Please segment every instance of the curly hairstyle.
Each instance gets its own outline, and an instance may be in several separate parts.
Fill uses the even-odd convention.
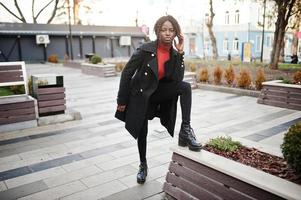
[[[171,22],[172,25],[175,31],[175,34],[178,35],[181,33],[181,29],[179,24],[177,20],[172,16],[170,15],[165,15],[167,16],[163,16],[158,19],[155,24],[154,27],[155,34],[158,36],[159,33],[162,26],[164,22],[168,21]]]

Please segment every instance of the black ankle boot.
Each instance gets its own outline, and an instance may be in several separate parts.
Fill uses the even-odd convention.
[[[193,130],[190,125],[183,125],[182,123],[179,135],[178,145],[181,146],[185,147],[188,146],[190,150],[195,151],[200,151],[202,147],[202,146],[196,139],[196,137]]]
[[[140,162],[139,169],[137,176],[137,183],[142,184],[145,182],[147,174],[148,169],[147,164],[146,162],[142,162],[141,164]]]

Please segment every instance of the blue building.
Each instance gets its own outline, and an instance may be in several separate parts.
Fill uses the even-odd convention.
[[[261,1],[247,0],[234,0],[230,1],[221,0],[217,0],[212,3],[214,3],[213,7],[215,15],[213,23],[213,29],[215,37],[216,37],[219,59],[227,59],[230,54],[232,58],[238,58],[242,59],[243,52],[243,46],[246,42],[251,45],[250,52],[252,60],[261,58],[261,50],[263,30],[262,26],[263,22],[263,6]],[[212,58],[212,49],[211,42],[206,24],[209,17],[209,3],[204,18],[199,22],[195,22],[196,26],[185,28],[184,32],[186,36],[185,45],[185,51],[187,56],[196,56],[204,58]],[[265,28],[263,48],[263,60],[267,62],[269,61],[273,43],[275,18],[270,17],[270,14],[273,8],[272,2],[267,1],[266,9]],[[285,38],[285,47],[284,49],[285,55],[291,55],[292,33],[287,31]],[[299,52],[301,52],[301,48],[299,46]]]

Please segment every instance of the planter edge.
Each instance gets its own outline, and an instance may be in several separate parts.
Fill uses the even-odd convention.
[[[194,161],[202,164],[228,175],[236,178],[250,184],[286,199],[299,199],[301,196],[301,186],[296,184],[256,169],[252,167],[234,161],[204,150],[200,152],[193,152],[181,147],[176,146],[171,148],[173,152],[186,157]]]

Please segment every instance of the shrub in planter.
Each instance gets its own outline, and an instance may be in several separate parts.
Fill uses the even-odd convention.
[[[202,68],[200,71],[199,76],[199,80],[202,82],[208,82],[209,78],[209,76],[208,69],[206,68]]]
[[[58,63],[58,56],[54,54],[52,56],[51,54],[48,58],[48,62],[54,63]]]
[[[230,63],[229,68],[228,66],[225,70],[224,77],[228,85],[232,85],[235,79],[235,73],[232,65]]]
[[[11,87],[9,89],[15,94],[25,94],[25,89],[23,85],[17,85],[13,86],[9,86]]]
[[[91,58],[91,63],[94,64],[100,63],[102,60],[102,58],[98,55],[93,55]]]
[[[115,67],[117,72],[121,72],[125,66],[125,63],[116,63],[116,66]]]
[[[234,141],[233,141],[231,137],[219,137],[215,138],[209,140],[208,145],[219,150],[228,152],[232,152],[238,149],[242,146],[240,142]]]
[[[291,167],[296,170],[297,173],[301,175],[301,121],[300,121],[294,125],[291,126],[286,134],[285,134],[283,143],[281,146],[282,151],[284,158]]]
[[[191,72],[195,72],[196,70],[196,63],[189,63],[189,69]]]
[[[262,68],[258,68],[260,69],[257,69],[256,74],[256,78],[255,82],[256,88],[257,90],[261,90],[262,88],[262,84],[266,79],[264,74],[264,70],[263,72]]]
[[[240,72],[239,77],[237,79],[237,83],[239,87],[244,88],[246,89],[250,87],[251,83],[251,77],[250,72],[245,69],[242,69]]]
[[[220,66],[216,66],[214,69],[214,83],[218,85],[222,83],[221,82],[223,71]]]
[[[293,77],[294,83],[299,84],[301,84],[301,71],[300,70],[296,72],[293,74]]]

